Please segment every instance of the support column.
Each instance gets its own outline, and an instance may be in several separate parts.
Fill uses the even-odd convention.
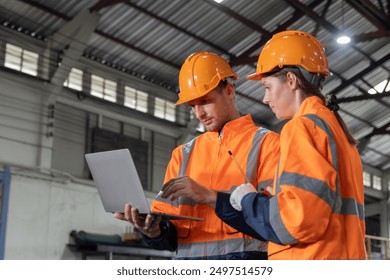
[[[48,45],[51,53],[55,54],[55,59],[57,64],[54,70],[49,83],[47,84],[46,91],[49,94],[43,94],[41,123],[40,138],[40,150],[37,159],[37,166],[44,168],[50,169],[51,165],[53,149],[53,145],[55,113],[56,100],[59,93],[63,89],[63,85],[76,61],[78,61],[87,45],[91,36],[99,23],[100,16],[96,11],[92,12],[88,9],[82,11],[53,35]]]

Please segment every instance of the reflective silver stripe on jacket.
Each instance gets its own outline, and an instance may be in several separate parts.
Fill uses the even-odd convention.
[[[197,139],[197,137],[183,145],[182,150],[183,160],[178,173],[178,176],[182,176],[185,175],[187,166],[194,147]],[[181,197],[178,199],[178,203],[184,205],[196,206],[196,202],[189,198],[185,197]],[[154,200],[159,201],[166,202],[166,200],[161,198],[162,197],[158,195]]]
[[[271,181],[269,180],[261,182],[257,182],[256,177],[257,177],[258,169],[258,159],[260,155],[261,146],[261,142],[264,137],[269,131],[270,130],[260,127],[256,132],[253,138],[251,150],[250,150],[248,155],[247,162],[246,175],[252,184],[256,187],[256,184],[259,190],[262,186],[264,188],[270,185],[271,184],[272,186],[272,179]]]
[[[191,156],[193,150],[197,139],[197,137],[183,145],[182,151],[183,159],[182,164],[181,164],[178,176],[182,176],[186,174],[186,170]],[[178,201],[179,205],[184,205],[195,206],[197,203],[193,200],[187,197],[179,197]]]
[[[334,214],[342,214],[357,215],[360,219],[364,220],[364,206],[357,203],[355,199],[351,198],[341,198],[339,182],[337,173],[335,185],[337,189],[334,192],[326,182],[297,173],[288,172],[284,172],[277,178],[276,185],[276,191],[280,193],[280,185],[288,185],[303,189],[314,194],[328,204]],[[270,201],[270,212],[275,214],[270,217],[270,222],[280,241],[284,244],[291,244],[299,242],[287,230],[284,225],[280,216],[280,211],[277,198],[275,195]],[[328,135],[332,158],[332,164],[334,169],[338,171],[338,160],[335,140],[328,124],[316,115],[310,114],[304,116],[311,120]]]
[[[185,175],[187,166],[189,162],[190,157],[194,148],[197,138],[195,138],[183,145],[182,151],[183,159],[179,172],[178,176],[182,176]]]
[[[225,255],[231,253],[236,253],[248,251],[259,251],[259,241],[255,239],[245,239],[239,238],[237,239],[232,239],[216,241],[198,243],[194,243],[178,244],[178,248],[176,258],[194,258],[208,256],[220,256]]]

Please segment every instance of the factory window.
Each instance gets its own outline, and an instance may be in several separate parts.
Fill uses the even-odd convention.
[[[373,179],[373,188],[377,190],[382,190],[382,178],[378,176],[375,176],[374,174]]]
[[[144,92],[140,91],[128,86],[125,86],[124,101],[124,105],[127,107],[146,113],[148,108],[147,106],[148,104],[148,94]]]
[[[106,79],[96,75],[91,75],[91,95],[113,102],[116,102],[116,95],[117,83],[113,81]]]
[[[154,115],[154,116],[174,122],[176,121],[176,107],[174,103],[165,100],[157,97],[155,98]]]
[[[38,62],[39,54],[29,51],[17,46],[7,43],[6,42],[5,64],[4,62],[5,67],[13,69],[30,75],[37,76],[38,72]]]
[[[75,68],[72,68],[70,72],[68,77],[64,83],[64,86],[78,91],[82,91],[82,85],[83,75],[83,71]]]
[[[363,180],[364,186],[369,187],[371,187],[371,174],[365,171],[363,173]]]

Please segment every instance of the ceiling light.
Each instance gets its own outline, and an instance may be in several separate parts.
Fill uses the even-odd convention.
[[[337,39],[337,43],[343,45],[347,44],[351,42],[351,38],[345,34],[341,34]],[[341,0],[340,2],[341,4],[341,8],[340,10],[341,14],[341,31],[342,33],[345,28],[344,23],[344,9],[343,0]]]
[[[214,0],[215,2],[220,3],[224,0]]]
[[[386,79],[378,84],[372,88],[368,90],[369,95],[370,94],[374,94],[386,92],[390,91],[390,81]]]
[[[345,35],[342,35],[338,37],[336,41],[338,42],[336,43],[343,45],[347,44],[351,42],[351,38],[350,37]]]

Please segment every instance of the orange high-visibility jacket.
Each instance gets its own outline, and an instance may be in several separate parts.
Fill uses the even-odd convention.
[[[275,196],[271,198],[262,197],[255,193],[245,195],[241,202],[246,223],[265,239],[271,241],[268,245],[268,259],[366,259],[365,242],[364,196],[361,159],[355,146],[350,144],[335,116],[323,103],[318,97],[310,97],[304,100],[295,116],[290,121],[286,123],[280,135],[280,159],[274,187]],[[228,201],[222,201],[223,196],[219,195],[216,206],[216,211],[220,217],[229,223],[229,218],[234,216],[221,206],[231,207]]]
[[[230,122],[225,125],[220,136],[217,132],[206,132],[186,144],[179,146],[174,150],[166,171],[165,182],[177,176],[187,175],[205,187],[221,191],[230,191],[233,187],[238,186],[245,182],[245,178],[227,151],[230,151],[241,166],[247,176],[255,186],[262,187],[271,186],[275,172],[279,153],[279,135],[266,129],[255,126],[249,114]],[[178,214],[195,216],[204,218],[204,221],[194,221],[182,220],[172,221],[177,229],[178,246],[176,258],[222,258],[233,253],[256,251],[262,250],[266,252],[266,243],[243,234],[224,223],[216,216],[212,207],[198,204],[186,197],[180,197],[179,202],[179,208],[175,207],[165,201],[153,201],[152,210]]]

